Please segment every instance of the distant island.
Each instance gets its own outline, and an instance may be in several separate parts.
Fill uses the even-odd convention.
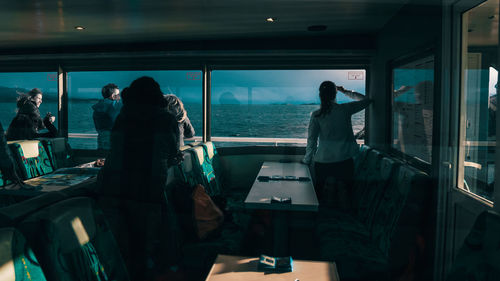
[[[18,88],[13,88],[0,86],[0,102],[15,102],[20,93],[27,93],[32,89]],[[44,101],[53,102],[57,102],[58,100],[58,95],[57,93],[49,92],[44,92],[43,99]],[[89,102],[93,101],[96,102],[100,99],[92,98],[87,98],[89,99],[81,98],[68,98],[73,102]]]

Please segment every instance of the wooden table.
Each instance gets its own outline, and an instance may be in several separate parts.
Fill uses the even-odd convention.
[[[262,280],[277,281],[293,281],[297,280],[304,281],[338,281],[339,279],[335,263],[331,262],[306,261],[296,260],[293,261],[293,272],[281,273],[266,273],[258,271],[258,258],[252,258],[235,256],[219,255],[211,269],[206,281],[258,281]]]
[[[274,255],[279,256],[286,256],[288,251],[288,211],[302,211],[317,212],[319,204],[315,192],[312,180],[307,181],[289,180],[279,180],[259,181],[259,176],[267,176],[271,177],[276,176],[285,177],[290,176],[311,178],[308,166],[304,164],[297,163],[264,162],[260,170],[244,203],[246,208],[253,209],[260,209],[273,210],[274,242]],[[270,199],[274,196],[291,198],[291,204],[277,203],[272,203]]]
[[[72,187],[87,185],[95,183],[99,168],[78,168],[74,167],[72,168],[62,168],[57,170],[52,173],[26,180],[23,182],[29,185],[41,187],[40,189],[34,190],[22,189],[15,185],[10,184],[1,189],[0,190],[0,196],[5,195],[29,197],[37,196],[47,192],[60,191]]]

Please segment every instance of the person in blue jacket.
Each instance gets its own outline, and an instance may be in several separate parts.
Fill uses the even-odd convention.
[[[120,99],[120,91],[117,85],[111,83],[106,85],[102,89],[102,93],[103,99],[97,103],[92,106],[93,110],[93,118],[95,127],[98,134],[97,142],[99,150],[110,150],[110,141],[111,131],[113,127],[115,121],[122,107],[122,103]]]

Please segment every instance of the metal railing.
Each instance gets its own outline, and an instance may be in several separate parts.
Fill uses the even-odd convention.
[[[245,143],[271,143],[277,146],[279,144],[301,144],[305,145],[307,142],[307,138],[269,138],[247,137],[211,137],[212,142],[222,142]],[[69,138],[93,139],[97,139],[97,133],[69,133]],[[203,141],[201,136],[187,139],[185,140],[189,141],[191,140],[196,141]],[[356,140],[358,144],[364,144],[364,140]]]

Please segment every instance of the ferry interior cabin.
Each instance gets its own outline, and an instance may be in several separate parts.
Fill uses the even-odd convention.
[[[497,101],[499,58],[499,0],[295,0],[213,1],[205,0],[23,1],[3,2],[0,11],[0,120],[3,130],[0,145],[0,280],[402,280],[499,280],[500,272],[500,188],[495,180],[500,170],[496,168]],[[323,161],[320,154],[337,149],[347,162]],[[323,116],[344,111],[347,117],[323,123],[319,108],[327,107]],[[164,95],[176,95],[185,109],[174,112]],[[27,137],[16,137],[14,133],[22,120],[29,122]],[[96,130],[99,113],[108,117],[109,128]],[[343,140],[329,141],[327,134],[340,135],[338,127],[346,129]],[[320,94],[338,92],[323,103]],[[102,90],[109,83],[113,93]]]

